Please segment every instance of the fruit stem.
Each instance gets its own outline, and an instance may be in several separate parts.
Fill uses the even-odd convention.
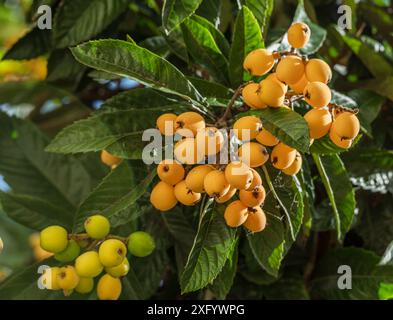
[[[231,109],[236,101],[236,100],[241,94],[244,87],[250,83],[252,82],[250,81],[241,85],[237,88],[227,106],[225,111],[223,115],[216,123],[216,125],[224,125],[227,119],[230,115],[231,113]]]
[[[290,215],[286,208],[277,194],[274,187],[269,174],[265,165],[261,167],[262,168],[269,188],[273,194],[279,204],[282,208],[288,221],[288,225],[289,227],[292,240],[295,241],[295,236],[293,227]]]
[[[70,234],[68,235],[68,239],[71,240],[79,241],[88,240],[90,238],[87,233],[83,233],[81,234]]]
[[[324,186],[328,195],[333,211],[336,225],[337,235],[337,237],[340,241],[341,237],[341,223],[339,214],[334,195],[333,190],[329,181],[327,175],[320,158],[317,154],[312,153],[312,156],[316,165]]]
[[[328,106],[330,111],[332,111],[332,109],[336,109],[340,111],[350,112],[351,113],[355,114],[355,115],[359,113],[359,109],[357,108],[353,109],[340,105],[333,103],[329,103]]]

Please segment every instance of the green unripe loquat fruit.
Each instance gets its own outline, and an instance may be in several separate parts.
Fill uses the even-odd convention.
[[[61,252],[55,254],[54,257],[57,261],[62,262],[70,262],[74,260],[79,256],[80,252],[80,247],[76,241],[72,239],[68,242],[68,244],[65,250]]]
[[[153,238],[149,233],[141,231],[138,231],[131,234],[128,239],[127,246],[128,244],[128,249],[132,255],[136,256],[137,257],[145,257],[149,255],[154,251],[156,246]]]

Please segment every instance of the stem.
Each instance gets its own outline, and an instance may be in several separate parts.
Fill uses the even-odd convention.
[[[355,114],[355,115],[359,113],[359,109],[357,108],[353,109],[340,105],[333,103],[329,103],[328,106],[330,110],[335,109],[339,109],[337,110],[342,111],[349,112]]]
[[[90,238],[87,233],[84,233],[80,234],[69,234],[68,236],[69,240],[81,241],[90,239]]]
[[[292,240],[294,241],[296,240],[290,215],[286,208],[279,197],[278,196],[276,192],[272,182],[270,178],[270,176],[265,166],[262,166],[263,171],[269,188],[273,194],[279,204],[282,208],[288,221],[288,225],[289,227]]]
[[[329,181],[324,167],[319,156],[315,154],[312,154],[315,163],[317,167],[319,173],[321,177],[323,183],[326,190],[333,209],[335,221],[336,223],[337,235],[338,239],[341,239],[341,223],[339,214],[337,206],[335,200],[333,191]]]

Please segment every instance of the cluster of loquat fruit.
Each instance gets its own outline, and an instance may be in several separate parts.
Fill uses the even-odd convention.
[[[101,215],[95,215],[86,219],[84,225],[86,233],[80,234],[68,234],[67,230],[61,226],[50,226],[41,231],[39,240],[41,248],[47,252],[54,254],[54,258],[59,262],[67,265],[59,267],[53,267],[46,269],[40,279],[43,288],[51,290],[62,290],[67,297],[74,291],[81,294],[89,294],[94,288],[94,279],[104,273],[98,281],[96,290],[99,300],[117,300],[120,296],[122,289],[121,278],[127,275],[130,269],[130,264],[127,256],[127,249],[135,257],[145,257],[151,254],[155,248],[155,241],[148,233],[141,231],[133,232],[126,238],[110,235],[110,224],[107,218]]]
[[[293,49],[287,52],[271,52],[265,49],[257,49],[248,54],[244,62],[244,67],[252,76],[264,76],[275,68],[268,76],[258,83],[251,82],[245,86],[242,93],[244,101],[250,108],[256,109],[288,107],[292,99],[302,99],[313,108],[305,114],[304,119],[308,124],[310,132],[311,145],[315,139],[319,139],[328,134],[332,142],[339,147],[345,149],[349,148],[356,137],[359,133],[360,127],[359,121],[355,115],[356,111],[331,103],[332,94],[328,84],[333,76],[328,64],[320,59],[308,59],[297,54],[296,50],[305,47],[310,39],[311,31],[307,24],[299,22],[293,24],[288,31],[288,41]]]

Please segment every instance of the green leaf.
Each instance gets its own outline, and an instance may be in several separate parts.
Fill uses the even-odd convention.
[[[81,205],[74,218],[74,231],[78,232],[82,230],[85,219],[97,212],[107,217],[110,220],[112,228],[126,223],[139,214],[143,210],[137,202],[146,192],[156,174],[155,170],[149,173],[142,169],[141,166],[132,166],[125,162],[114,170],[98,185]]]
[[[202,2],[202,0],[165,0],[164,5],[162,11],[162,20],[164,29],[167,34],[182,23],[183,21],[194,13]]]
[[[274,1],[272,0],[258,1],[260,0],[242,0],[242,1],[252,12],[258,21],[259,24],[264,34],[266,35],[266,33],[270,17],[273,11],[274,3]]]
[[[211,201],[208,201],[207,205],[202,208],[200,216],[200,221],[196,237],[180,280],[180,284],[182,293],[196,291],[206,286],[214,280],[222,270],[233,248],[236,244],[236,230],[228,227],[225,222],[223,215],[224,206],[210,206]]]
[[[61,207],[72,213],[76,207],[85,197],[90,191],[94,184],[92,178],[82,162],[73,157],[68,157],[46,153],[44,150],[49,141],[34,125],[27,121],[9,117],[3,113],[0,113],[0,148],[7,151],[0,158],[0,172],[15,193],[25,195],[36,197]]]
[[[368,89],[373,91],[379,94],[380,95],[385,97],[392,101],[393,101],[393,76],[389,76],[383,78],[366,81],[362,83],[364,89]]]
[[[355,197],[355,193],[343,163],[338,155],[320,156],[313,154],[313,157],[330,201],[332,208],[338,239],[342,239],[351,227],[355,212],[356,204]]]
[[[180,26],[178,26],[172,30],[169,34],[164,33],[163,35],[167,43],[171,50],[171,52],[184,61],[188,64],[189,62],[189,58],[184,38],[183,33]]]
[[[378,266],[379,257],[372,252],[357,248],[343,248],[329,252],[321,259],[316,268],[314,277],[312,281],[312,291],[315,296],[321,299],[365,300],[378,299],[378,293],[381,283],[393,283],[393,266]],[[352,286],[351,290],[343,290],[338,287],[338,281],[343,275],[337,272],[340,265],[346,265],[351,267],[351,272]]]
[[[237,87],[242,83],[251,79],[251,77],[243,68],[243,62],[248,53],[256,49],[264,47],[264,42],[262,36],[261,29],[256,19],[253,14],[247,6],[243,6],[241,10],[240,10],[236,19],[233,35],[232,43],[229,60],[229,76],[232,86],[233,87]]]
[[[60,225],[69,228],[72,224],[72,213],[47,201],[38,198],[25,195],[21,195],[10,193],[6,193],[0,192],[0,201],[4,210],[11,219],[29,228],[34,229],[39,231],[50,225]]]
[[[32,59],[38,57],[47,53],[51,48],[51,30],[41,30],[37,28],[34,28],[17,41],[10,50],[6,52],[2,59],[5,60],[23,60]]]
[[[267,109],[254,110],[239,114],[238,117],[241,117],[245,115],[254,115],[260,117],[263,123],[264,127],[281,141],[301,152],[307,152],[309,148],[309,129],[307,124],[303,117],[297,113],[287,108],[265,108]]]
[[[128,42],[116,40],[101,40],[99,41],[91,41],[73,48],[72,51],[77,60],[90,67],[100,70],[133,78],[145,85],[150,86],[159,90],[179,95],[187,100],[201,101],[202,97],[195,88],[178,69],[167,61],[145,49]]]
[[[295,240],[292,235],[288,220],[288,214],[291,223],[294,237],[296,238],[303,220],[303,212],[304,208],[303,201],[303,191],[296,179],[288,176],[283,176],[269,166],[268,175],[265,174],[264,184],[265,190],[271,190],[275,196],[271,195],[267,197],[264,204],[264,208],[267,218],[267,227],[261,232],[253,234],[248,234],[248,240],[252,251],[256,259],[262,268],[272,276],[277,277],[283,259]],[[270,181],[273,183],[274,192],[268,182]],[[287,214],[283,214],[284,209]],[[280,202],[275,198],[277,196]]]
[[[358,57],[364,65],[371,73],[374,77],[381,78],[387,77],[393,75],[393,68],[383,57],[380,53],[374,51],[372,48],[362,41],[360,39],[346,35],[342,36],[344,41],[348,46]]]
[[[113,149],[117,145],[119,150],[125,150],[127,153],[126,157],[137,159],[141,157],[141,153],[146,143],[142,141],[142,131],[145,129],[155,128],[155,123],[157,118],[166,111],[173,111],[172,107],[168,106],[167,108],[140,109],[100,113],[94,115],[87,119],[78,121],[62,130],[52,141],[46,149],[48,152],[65,153],[73,153],[99,151],[109,147]],[[123,144],[126,142],[131,144]]]
[[[349,151],[346,149],[344,149],[337,146],[332,142],[328,134],[323,137],[314,141],[310,148],[310,152],[313,154],[318,154],[325,155],[336,154]]]
[[[182,28],[187,49],[190,55],[197,65],[198,64],[207,69],[213,78],[222,83],[228,83],[227,77],[228,69],[227,61],[217,45],[210,31],[195,19],[188,19],[182,24]]]
[[[155,36],[148,38],[139,43],[140,46],[164,58],[168,56],[170,52],[170,49],[164,37],[162,36]]]
[[[229,293],[232,287],[237,270],[238,256],[238,245],[236,244],[233,248],[221,272],[214,281],[210,287],[210,289],[215,295],[219,300],[224,300]]]
[[[311,36],[309,41],[305,47],[299,50],[301,54],[306,55],[311,55],[317,52],[322,46],[326,38],[327,33],[325,29],[314,23],[311,20],[308,16],[304,7],[304,1],[300,0],[293,19],[293,23],[298,22],[303,22],[307,24],[310,28],[311,32]],[[285,36],[282,43],[281,48],[283,50],[288,50],[290,47],[286,36]]]
[[[234,92],[230,89],[218,83],[201,79],[199,78],[192,77],[188,77],[188,79],[197,89],[203,96],[207,98],[207,100],[211,102],[215,99],[217,100],[219,99],[223,99],[229,101],[231,98]]]
[[[97,35],[102,31],[123,12],[125,11],[129,3],[129,0],[119,0],[115,1],[109,0],[93,0],[89,1],[79,0],[72,0],[70,1],[64,1],[56,13],[54,20],[53,33],[53,41],[56,48],[64,48],[76,45],[82,42],[90,39]]]
[[[378,291],[378,298],[381,300],[392,300],[393,298],[393,283],[385,283],[381,282]]]
[[[124,300],[142,300],[145,295],[144,289],[141,284],[131,265],[129,272],[126,277],[122,278],[122,293],[120,298]]]

